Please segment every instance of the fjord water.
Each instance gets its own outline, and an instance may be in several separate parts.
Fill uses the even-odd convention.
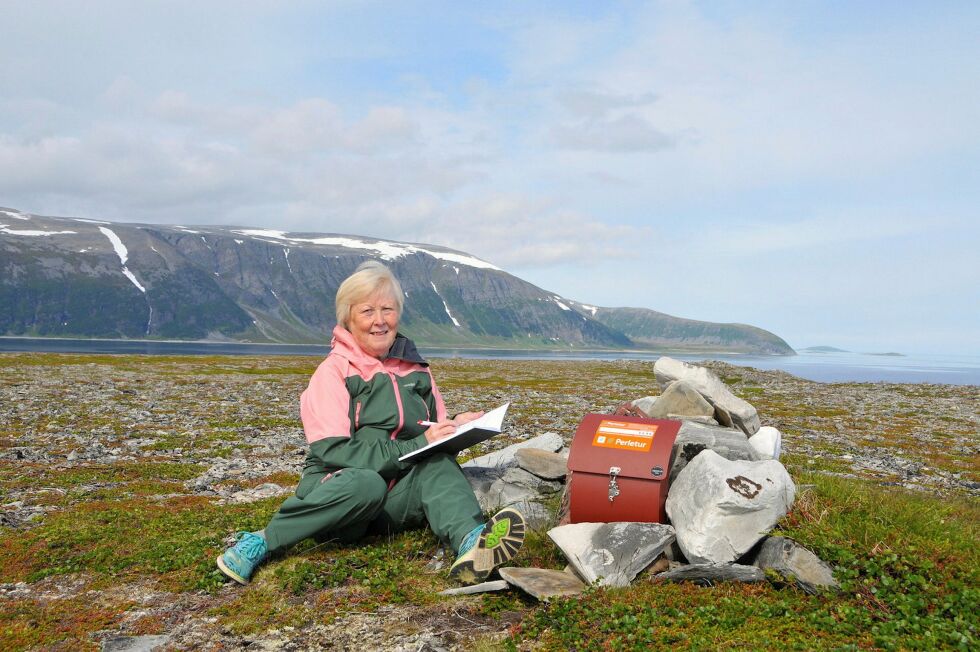
[[[721,354],[695,354],[665,351],[564,350],[560,351],[422,347],[421,353],[428,358],[458,358],[536,360],[655,360],[664,355],[691,362],[715,360],[767,370],[781,370],[798,377],[821,382],[882,382],[980,385],[980,356],[966,355],[911,354],[902,356],[844,352],[803,352],[795,356],[777,356]],[[323,357],[330,351],[325,345],[260,344],[169,341],[32,338],[0,337],[0,352],[41,352],[168,355],[302,355]]]

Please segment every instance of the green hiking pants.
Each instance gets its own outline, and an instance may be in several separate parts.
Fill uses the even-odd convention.
[[[485,520],[471,487],[454,458],[444,454],[437,454],[422,460],[400,477],[390,491],[381,476],[369,469],[345,468],[331,475],[324,473],[308,473],[299,482],[295,494],[286,500],[264,530],[270,552],[279,552],[308,537],[314,536],[319,540],[335,539],[346,542],[354,541],[367,534],[398,532],[428,525],[440,540],[458,550],[466,535]]]

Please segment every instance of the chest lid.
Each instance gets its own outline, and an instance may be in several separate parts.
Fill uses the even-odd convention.
[[[581,422],[573,438],[568,463],[569,471],[608,475],[613,467],[619,476],[656,481],[665,481],[669,474],[672,448],[681,425],[681,421],[598,414],[587,414]]]

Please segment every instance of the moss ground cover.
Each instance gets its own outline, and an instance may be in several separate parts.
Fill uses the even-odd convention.
[[[802,490],[795,509],[778,528],[835,565],[842,592],[812,596],[777,585],[695,587],[638,581],[626,590],[591,589],[583,597],[542,604],[514,591],[452,600],[434,594],[449,585],[444,572],[426,569],[439,545],[427,531],[373,538],[354,546],[307,542],[263,567],[247,588],[225,584],[212,563],[233,532],[262,527],[282,498],[235,504],[195,488],[196,479],[217,462],[231,470],[209,487],[227,493],[272,483],[287,487],[296,481],[302,461],[302,435],[297,418],[298,396],[319,360],[312,358],[35,355],[0,355],[0,516],[36,509],[32,520],[0,521],[0,649],[97,649],[104,633],[166,633],[181,625],[206,632],[205,639],[177,639],[175,646],[235,647],[273,630],[294,627],[298,641],[314,627],[338,627],[329,634],[341,642],[355,615],[371,615],[377,642],[407,629],[432,631],[466,649],[643,649],[669,645],[687,649],[975,649],[977,645],[979,503],[954,485],[928,481],[978,477],[976,387],[821,385],[778,374],[718,366],[732,390],[758,407],[763,421],[784,431],[785,463]],[[433,366],[450,409],[487,408],[512,400],[508,431],[515,438],[553,431],[569,438],[583,413],[608,411],[624,401],[657,392],[651,364],[636,362],[533,362],[436,360]],[[532,534],[516,564],[561,569],[566,562],[544,534]],[[866,470],[855,462],[868,451],[908,461],[915,472]],[[159,605],[148,607],[139,598],[147,589],[162,594]],[[921,484],[918,493],[885,486],[883,482]]]

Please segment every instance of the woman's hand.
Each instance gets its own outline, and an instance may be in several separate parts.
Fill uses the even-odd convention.
[[[433,443],[450,436],[455,433],[458,424],[451,420],[447,419],[438,422],[428,428],[424,434],[428,443]]]
[[[479,418],[485,415],[485,411],[480,411],[478,412],[465,412],[457,414],[452,420],[455,425],[459,426]]]

